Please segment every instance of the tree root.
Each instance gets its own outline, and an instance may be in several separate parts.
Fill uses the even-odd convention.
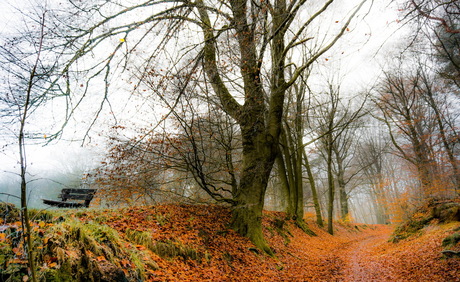
[[[294,221],[297,227],[298,227],[307,234],[311,236],[317,236],[317,234],[310,229],[303,219],[298,219]]]

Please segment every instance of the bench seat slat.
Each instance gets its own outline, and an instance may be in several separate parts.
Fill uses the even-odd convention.
[[[60,197],[64,201],[68,199],[79,200],[92,200],[93,196],[93,195],[75,194],[61,194]]]
[[[70,193],[71,194],[94,194],[96,191],[96,189],[83,189],[69,188],[65,188],[61,190],[61,193],[64,194]]]
[[[72,208],[85,207],[87,206],[83,203],[67,202],[66,202],[50,200],[43,199],[44,204],[55,206],[62,208]]]

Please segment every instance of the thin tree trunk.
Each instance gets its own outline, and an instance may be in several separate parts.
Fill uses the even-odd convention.
[[[327,165],[328,187],[328,232],[332,235],[334,234],[333,227],[333,220],[334,204],[335,190],[335,186],[333,174],[332,169],[332,144],[332,140],[332,136],[328,136],[329,141],[331,141],[328,145],[327,152]]]
[[[21,180],[21,184],[20,188],[21,192],[21,219],[24,231],[25,243],[24,245],[27,249],[28,262],[31,276],[32,276],[32,281],[37,281],[36,272],[34,253],[31,235],[32,230],[31,229],[27,203],[27,181],[26,179],[27,165],[25,143],[25,126],[31,104],[31,97],[34,80],[36,76],[36,72],[40,59],[43,42],[45,15],[43,15],[41,26],[41,35],[35,63],[31,71],[26,92],[25,103],[21,106],[23,107],[21,115],[19,135],[18,139],[21,171],[20,174]]]
[[[296,102],[295,125],[295,135],[296,141],[291,143],[295,144],[295,181],[296,189],[297,193],[296,218],[300,225],[304,226],[304,204],[303,181],[302,161],[303,155],[302,153],[303,149],[303,121],[302,117],[304,97],[304,87],[296,88]]]
[[[347,194],[345,190],[345,186],[339,185],[339,191],[341,210],[341,217],[343,221],[348,221],[349,219],[349,215],[348,198]]]
[[[323,228],[324,224],[322,217],[321,208],[317,192],[316,185],[313,174],[311,170],[310,164],[307,156],[305,150],[303,150],[304,158],[303,157],[304,162],[304,166],[307,172],[309,182],[312,193],[312,195],[316,216],[316,221],[319,226]]]
[[[278,170],[278,176],[280,183],[281,191],[282,195],[282,199],[281,199],[283,204],[282,209],[289,213],[293,208],[291,205],[291,193],[287,176],[287,171],[285,165],[284,159],[283,158],[283,154],[278,154],[276,161]]]
[[[290,129],[286,127],[286,130],[282,130],[280,136],[280,143],[281,147],[280,153],[284,156],[283,160],[284,160],[285,175],[284,177],[286,180],[286,187],[289,194],[287,198],[287,203],[286,212],[289,218],[295,218],[297,209],[297,193],[295,183],[296,180],[294,164],[295,166],[295,159],[293,159],[292,144],[292,140],[288,140],[287,135],[291,135]]]
[[[344,177],[344,173],[343,160],[340,155],[340,153],[335,145],[333,148],[336,157],[337,169],[337,181],[339,193],[340,208],[341,214],[341,219],[344,221],[348,220],[349,214],[348,200],[348,196],[346,192],[346,183]]]

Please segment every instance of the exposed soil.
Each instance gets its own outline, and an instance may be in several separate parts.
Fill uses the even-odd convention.
[[[389,227],[379,226],[373,230],[367,230],[349,241],[345,241],[332,251],[336,257],[333,261],[340,262],[332,267],[338,269],[336,277],[329,277],[330,281],[429,281],[460,281],[460,257],[447,257],[442,254],[442,240],[459,228],[459,222],[454,222],[446,225],[431,225],[425,228],[418,234],[397,243],[388,242],[392,231]],[[456,244],[455,250],[460,249],[460,244]]]
[[[371,234],[352,242],[347,248],[344,255],[346,260],[344,279],[346,281],[375,281],[386,277],[387,272],[384,265],[372,258],[371,251],[376,246],[387,243],[390,234],[386,232],[381,232],[383,233]]]

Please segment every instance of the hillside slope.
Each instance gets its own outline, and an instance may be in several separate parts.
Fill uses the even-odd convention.
[[[39,272],[43,281],[74,281],[78,280],[99,281],[421,281],[425,280],[440,281],[460,281],[460,258],[442,258],[442,240],[460,228],[460,222],[429,225],[421,229],[417,234],[394,243],[389,241],[392,230],[387,226],[349,225],[336,224],[336,235],[332,236],[309,221],[309,226],[318,236],[312,237],[305,234],[290,221],[284,221],[282,213],[266,212],[263,220],[264,232],[277,257],[270,257],[259,252],[247,239],[237,235],[226,227],[231,215],[227,208],[216,206],[195,206],[168,205],[162,206],[128,208],[124,209],[63,211],[36,214],[34,223],[36,248],[40,267]],[[15,242],[16,223],[11,219],[9,223],[4,223],[0,238],[0,270],[0,281],[10,278],[21,279],[26,273],[21,243]],[[459,245],[455,243],[448,248],[454,249]]]

